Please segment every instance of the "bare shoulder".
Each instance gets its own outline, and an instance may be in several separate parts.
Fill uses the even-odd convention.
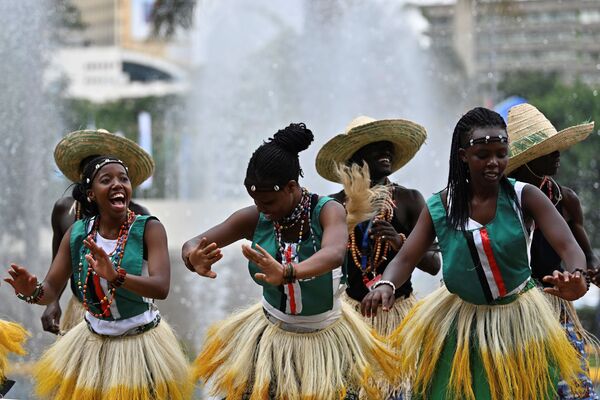
[[[395,201],[399,204],[404,204],[410,207],[414,206],[420,209],[424,203],[424,198],[422,194],[418,190],[409,188],[396,184],[392,184],[393,190],[393,197]]]
[[[563,202],[570,203],[574,203],[579,204],[580,202],[579,198],[575,191],[572,189],[568,187],[560,185],[560,187],[563,199]]]
[[[53,207],[53,213],[64,213],[69,211],[73,205],[75,201],[74,197],[69,196],[65,196],[58,199],[55,203]]]

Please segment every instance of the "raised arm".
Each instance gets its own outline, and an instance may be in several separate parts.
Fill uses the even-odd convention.
[[[244,239],[251,240],[259,217],[259,213],[256,206],[250,206],[237,211],[221,223],[185,242],[182,248],[182,258],[186,266],[189,270],[210,278],[216,278],[216,273],[211,270],[211,266],[221,258],[220,248],[224,247],[239,240]]]
[[[411,232],[413,231],[420,217],[422,212],[426,207],[425,200],[419,191],[415,190],[410,191],[411,200],[409,203],[409,221]],[[441,267],[441,262],[439,254],[439,251],[433,250],[431,245],[428,250],[418,263],[416,266],[421,270],[432,275],[436,275],[439,271]],[[433,247],[438,247],[434,245]]]
[[[580,273],[575,271],[577,269],[586,270],[586,257],[577,243],[569,227],[564,219],[558,212],[551,202],[538,188],[528,184],[523,189],[522,198],[523,211],[531,216],[547,240],[564,262],[567,273],[562,274],[558,271],[554,271],[554,275],[543,277],[544,282],[551,283],[555,287],[543,289],[547,292],[568,300],[575,300],[583,296],[586,292],[586,283]]]
[[[347,244],[347,229],[345,211],[342,205],[334,201],[330,201],[324,205],[320,214],[320,222],[323,229],[323,234],[320,250],[307,259],[295,265],[295,279],[305,279],[322,275],[342,265],[345,257]],[[258,245],[256,251],[247,245],[243,245],[243,254],[260,268],[262,272],[255,275],[256,278],[273,285],[280,285],[284,280],[284,266],[276,260]]]
[[[143,239],[147,249],[148,276],[139,276],[127,274],[121,287],[141,296],[156,299],[165,299],[169,293],[170,283],[170,261],[168,253],[167,237],[164,227],[161,222],[155,219],[150,219],[146,223]],[[91,252],[86,257],[87,261],[99,276],[111,282],[116,281],[119,275],[114,269],[112,262],[106,253],[92,241],[88,238],[84,242]]]
[[[594,270],[598,265],[598,259],[594,254],[586,231],[584,225],[584,218],[580,200],[574,191],[567,187],[562,187],[563,201],[562,199],[563,209],[563,213],[570,229],[576,241],[584,253],[588,270]]]
[[[71,228],[69,228],[62,239],[57,253],[53,260],[51,265],[42,284],[43,291],[43,295],[36,304],[46,305],[55,301],[60,295],[72,273],[70,246],[70,240]],[[36,276],[32,274],[25,268],[13,263],[9,271],[10,278],[3,279],[14,288],[16,292],[29,297],[35,293],[38,280]]]
[[[404,244],[400,250],[388,265],[381,279],[383,281],[391,281],[397,288],[407,281],[418,263],[429,249],[435,238],[435,232],[432,220],[428,209],[424,207],[414,228]],[[372,291],[366,295],[361,304],[361,311],[364,316],[376,315],[376,310],[381,303],[383,310],[386,311],[392,306],[395,300],[394,291],[391,285],[385,284],[380,284]]]

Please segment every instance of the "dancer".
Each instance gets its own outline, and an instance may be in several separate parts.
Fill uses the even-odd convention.
[[[139,157],[145,169],[154,170],[154,163],[150,155],[134,142],[122,137],[113,134],[103,129],[96,130],[83,130],[70,133],[66,142],[61,140],[55,149],[55,160],[59,168],[64,175],[76,182],[80,180],[83,167],[87,162],[101,154],[112,154],[124,161],[126,165],[132,165],[136,162],[129,157]],[[55,301],[47,305],[42,315],[41,320],[44,331],[56,334],[65,333],[82,320],[85,312],[81,301],[78,297],[74,279],[70,278],[70,286],[72,293],[65,314],[61,321],[62,311],[59,303],[64,287]],[[53,233],[52,244],[52,260],[56,257],[62,239],[67,230],[75,221],[85,217],[81,212],[81,205],[71,196],[66,196],[57,200],[53,208],[51,216],[51,224]],[[69,145],[69,140],[82,136],[89,145],[81,148],[83,158],[77,171],[71,171],[71,165],[63,157],[66,153],[62,150]],[[138,215],[149,215],[149,211],[144,207],[132,201],[128,207]],[[136,176],[136,181],[131,180],[133,189],[140,184]],[[138,149],[135,153],[130,152],[132,148]]]
[[[47,304],[53,302],[70,277],[74,274],[78,294],[86,310],[85,319],[54,343],[39,360],[34,373],[37,395],[55,400],[70,399],[107,399],[111,400],[190,399],[192,389],[187,362],[172,330],[162,318],[152,299],[165,299],[169,291],[170,269],[166,233],[161,223],[154,217],[136,215],[128,208],[132,192],[132,180],[137,183],[152,170],[135,163],[127,167],[122,160],[110,155],[104,155],[88,162],[83,169],[82,180],[73,188],[73,196],[81,205],[83,214],[94,216],[76,221],[64,236],[56,256],[44,281],[40,282],[23,267],[13,264],[6,281],[12,285],[20,299],[37,304]],[[64,159],[71,160],[72,170],[77,170],[83,153],[79,147],[88,145],[83,136],[65,138]]]
[[[7,379],[6,374],[8,367],[8,357],[9,353],[24,355],[25,351],[23,345],[29,334],[20,324],[0,319],[0,398],[4,398],[10,389],[14,385],[14,381]]]
[[[510,109],[508,115],[508,132],[511,142],[509,147],[511,155],[505,173],[518,180],[539,187],[554,205],[560,215],[564,218],[577,242],[585,254],[588,271],[593,271],[598,265],[598,260],[592,250],[589,239],[583,224],[584,220],[581,204],[575,192],[569,188],[558,184],[552,177],[559,171],[560,152],[585,139],[593,131],[594,123],[580,124],[558,132],[547,118],[536,108],[529,104],[520,104]],[[598,341],[585,331],[571,302],[552,295],[547,296],[570,341],[580,354],[584,373],[580,375],[580,384],[586,391],[580,396],[574,397],[565,382],[559,382],[558,393],[560,399],[599,399],[589,375],[589,370],[585,345],[597,346]],[[532,276],[540,285],[550,286],[543,282],[543,277],[552,274],[554,270],[563,271],[560,255],[554,250],[538,226],[534,226],[530,251]]]
[[[254,152],[248,165],[244,184],[255,205],[238,210],[222,223],[186,242],[181,251],[187,267],[205,277],[216,278],[211,266],[222,257],[221,248],[241,239],[252,240],[252,247],[243,244],[242,252],[249,261],[251,277],[264,288],[262,302],[211,327],[202,350],[195,363],[195,377],[211,384],[213,395],[225,396],[229,399],[329,399],[352,398],[362,388],[374,399],[383,397],[368,381],[374,374],[384,374],[392,380],[395,374],[394,357],[383,342],[373,336],[368,327],[353,310],[339,300],[345,278],[342,269],[347,241],[345,214],[342,206],[328,197],[321,197],[300,186],[298,179],[302,174],[297,153],[307,148],[313,139],[313,133],[303,124],[292,124],[277,133]]]
[[[360,304],[372,285],[378,281],[390,261],[401,247],[413,228],[425,204],[423,197],[417,190],[409,189],[391,182],[388,177],[412,159],[426,139],[426,131],[422,126],[407,120],[377,120],[362,116],[351,121],[344,134],[338,135],[326,143],[318,153],[316,161],[317,172],[327,180],[344,183],[344,190],[330,196],[347,207],[350,234],[347,257],[348,267],[348,286],[343,299],[360,312]],[[374,317],[364,318],[382,336],[390,335],[416,303],[410,278],[395,291],[396,301],[391,309]],[[370,190],[377,185],[385,186],[381,206],[372,218],[365,221],[356,221],[365,207],[360,205],[368,199]],[[418,264],[418,268],[432,275],[438,274],[441,262],[434,251],[428,251]],[[398,388],[389,387],[382,381],[382,386],[387,393],[399,392]],[[336,169],[339,164],[347,167]],[[365,206],[370,212],[370,204]],[[359,222],[354,227],[352,221]]]
[[[565,336],[548,303],[531,279],[527,249],[528,236],[525,227],[528,220],[534,220],[569,268],[564,272],[555,271],[543,280],[554,285],[544,291],[572,301],[586,294],[585,257],[565,223],[546,196],[533,186],[509,180],[503,174],[508,161],[508,141],[505,122],[499,114],[484,108],[475,108],[460,118],[454,130],[447,188],[431,197],[406,243],[388,266],[382,278],[362,301],[362,310],[365,315],[376,313],[380,304],[389,309],[394,303],[394,287],[405,282],[419,260],[437,236],[442,253],[444,285],[415,306],[391,338],[400,352],[402,376],[413,383],[413,396],[417,398],[438,399],[552,399],[556,394],[556,383],[560,375],[575,390],[581,389],[575,384],[580,368],[578,355]]]

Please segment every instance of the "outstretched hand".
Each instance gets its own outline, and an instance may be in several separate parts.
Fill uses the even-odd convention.
[[[213,264],[220,260],[223,256],[220,249],[215,242],[208,244],[206,237],[203,237],[196,246],[189,254],[187,258],[188,262],[193,268],[195,272],[202,276],[214,279],[217,275],[211,268]]]
[[[28,272],[25,268],[20,266],[16,264],[11,264],[11,269],[7,270],[11,278],[5,278],[4,281],[8,283],[12,286],[16,293],[21,294],[25,296],[30,296],[35,292],[38,281],[36,276]]]
[[[376,316],[378,307],[381,305],[383,311],[389,311],[395,302],[395,295],[392,287],[386,284],[382,284],[368,293],[363,299],[361,303],[361,312],[363,316],[369,317]]]
[[[276,260],[265,250],[256,243],[256,250],[252,249],[249,245],[245,244],[242,247],[242,253],[247,259],[257,265],[262,272],[254,274],[256,279],[263,281],[272,285],[278,286],[282,284],[284,279],[284,270],[282,264]]]
[[[112,262],[106,252],[102,248],[97,245],[91,236],[89,236],[83,241],[84,245],[91,251],[85,257],[89,265],[99,277],[103,278],[110,282],[114,281],[118,277],[118,273],[115,270]]]
[[[552,275],[543,276],[543,282],[548,283],[553,285],[554,287],[544,288],[544,291],[568,301],[573,301],[578,299],[587,293],[587,285],[584,278],[579,271],[573,273],[567,272],[569,271],[562,272],[555,270]]]

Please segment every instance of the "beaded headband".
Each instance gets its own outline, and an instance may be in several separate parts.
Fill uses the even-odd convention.
[[[493,136],[485,135],[487,136],[475,139],[470,139],[467,147],[470,147],[477,144],[499,143],[508,143],[508,137],[504,135]]]
[[[104,160],[94,166],[94,170],[90,178],[86,178],[85,182],[87,186],[88,185],[93,181],[95,177],[102,167],[108,164],[115,163],[122,165],[125,169],[128,174],[128,168],[121,160],[114,158],[105,158]]]

